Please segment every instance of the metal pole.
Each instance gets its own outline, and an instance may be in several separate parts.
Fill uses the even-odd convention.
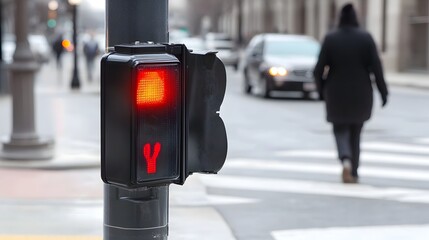
[[[241,47],[243,44],[243,4],[242,0],[237,0],[238,14],[237,13],[238,22],[237,20],[238,28],[238,45]]]
[[[168,208],[169,186],[158,187],[130,190],[120,188],[106,184],[104,188],[104,240],[167,240],[168,234]],[[164,43],[168,43],[168,0],[106,0],[106,19],[107,35],[106,46],[111,47],[119,44],[132,43],[136,41],[145,42],[149,41],[153,42]]]
[[[2,43],[3,28],[3,2],[4,1],[0,0],[0,64],[3,64],[3,60]],[[0,87],[0,92],[1,90],[1,85]]]
[[[429,71],[429,3],[427,7],[427,9],[428,7],[427,12],[428,15],[426,19],[427,31],[427,39],[426,43],[427,55],[427,59],[426,61],[427,65],[427,69],[425,70]]]
[[[78,66],[78,50],[77,31],[77,10],[78,6],[75,4],[72,5],[73,30],[73,34],[74,52],[74,65],[72,74],[71,87],[73,89],[79,89],[80,87],[79,71]]]
[[[131,43],[138,41],[150,41],[162,43],[168,42],[168,0],[106,0],[107,28],[107,46],[112,47],[118,44]]]
[[[40,66],[36,61],[34,55],[32,54],[28,40],[28,0],[16,0],[15,17],[16,50],[13,56],[13,62],[10,66],[11,78],[10,84],[12,96],[13,110],[12,108],[13,126],[13,130],[10,139],[3,143],[3,150],[0,156],[7,159],[32,160],[47,159],[53,157],[52,147],[54,142],[50,139],[42,138],[37,135],[35,130],[34,83],[35,73]]]
[[[2,94],[6,92],[6,74],[3,59],[3,54],[2,47],[3,37],[2,39],[3,33],[3,1],[0,1],[0,94]]]

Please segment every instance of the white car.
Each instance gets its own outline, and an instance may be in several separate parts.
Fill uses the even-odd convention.
[[[2,53],[3,61],[6,63],[11,63],[13,59],[13,55],[16,47],[15,42],[14,36],[9,34],[5,34],[3,37],[2,42]]]
[[[205,38],[206,46],[207,50],[212,50],[218,52],[217,56],[221,59],[224,64],[227,65],[233,66],[236,71],[238,69],[239,59],[239,54],[235,44],[233,40],[225,34],[221,33],[208,33]]]
[[[185,38],[181,39],[178,43],[180,43],[185,44],[188,49],[194,51],[201,51],[206,50],[206,48],[204,42],[201,38],[196,37],[193,37],[189,38]]]
[[[28,38],[30,45],[30,47],[35,57],[38,62],[45,63],[49,61],[51,54],[51,49],[49,43],[44,35],[35,35],[31,34]],[[3,59],[5,63],[11,63],[13,60],[13,56],[16,47],[16,43],[15,36],[10,34],[6,34],[3,39],[2,45],[3,55]]]

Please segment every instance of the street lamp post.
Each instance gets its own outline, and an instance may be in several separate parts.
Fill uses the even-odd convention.
[[[74,63],[72,77],[71,84],[71,88],[74,89],[79,89],[80,87],[79,71],[78,66],[78,57],[77,50],[78,52],[77,29],[77,8],[78,6],[81,2],[81,0],[68,0],[68,1],[72,8],[73,27],[73,31],[74,55]]]
[[[4,2],[0,1],[0,64],[4,63],[3,62],[2,51],[2,33],[3,13],[2,15],[3,9],[3,3]]]
[[[237,30],[238,34],[237,39],[238,45],[241,47],[243,43],[243,1],[241,0],[237,0],[237,6],[238,10],[237,17]]]
[[[3,142],[3,148],[0,154],[0,158],[4,159],[19,160],[39,160],[52,158],[53,154],[53,139],[39,136],[36,132],[35,127],[34,84],[35,74],[39,66],[31,50],[28,40],[28,31],[29,27],[28,20],[29,11],[28,6],[28,0],[15,0],[15,24],[16,48],[13,57],[13,62],[10,66],[10,81],[12,100],[12,116],[13,128],[11,136]]]
[[[0,1],[0,94],[8,92],[7,91],[6,76],[6,72],[3,60],[3,56],[2,51],[3,53],[2,46],[2,35],[3,29],[2,31],[3,14],[2,16],[3,10],[3,3],[4,2]]]

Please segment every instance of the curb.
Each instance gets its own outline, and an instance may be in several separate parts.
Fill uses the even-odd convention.
[[[387,82],[393,86],[403,87],[417,89],[422,89],[426,90],[429,89],[429,86],[419,84],[409,83],[392,82]]]
[[[99,156],[85,155],[61,155],[49,160],[8,160],[0,159],[0,168],[26,169],[43,170],[73,170],[77,169],[100,168],[100,161]]]
[[[385,78],[387,83],[396,86],[425,89],[429,89],[429,75],[425,74],[391,74],[387,73]]]
[[[191,175],[186,181],[185,185],[181,186],[175,185],[170,185],[170,220],[170,238],[173,240],[198,240],[202,239],[209,240],[236,240],[231,229],[219,212],[214,208],[213,203],[207,194],[206,188],[198,175]],[[186,232],[182,230],[186,228]]]

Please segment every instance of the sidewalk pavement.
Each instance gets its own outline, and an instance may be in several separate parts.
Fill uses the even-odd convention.
[[[32,240],[39,239],[49,239],[42,236],[58,236],[52,239],[63,239],[101,240],[103,228],[103,184],[99,177],[99,169],[56,171],[49,171],[26,169],[0,169],[0,228],[0,240],[6,239],[11,240],[11,236],[28,236],[20,239]],[[169,240],[198,240],[202,239],[213,240],[231,240],[235,239],[229,227],[222,217],[214,207],[207,194],[204,185],[200,182],[199,177],[197,175],[189,177],[184,186],[170,185]]]
[[[409,87],[424,89],[429,89],[429,74],[421,73],[401,73],[387,72],[386,75],[386,80],[388,84],[396,86]]]
[[[103,222],[103,184],[100,177],[100,159],[99,80],[91,82],[82,77],[82,91],[73,91],[69,89],[66,72],[71,71],[70,58],[65,58],[63,72],[56,72],[53,61],[41,69],[36,78],[36,103],[38,127],[45,134],[50,131],[55,138],[56,155],[52,160],[40,161],[16,161],[0,160],[0,220],[0,239],[51,239],[43,236],[58,236],[54,239],[101,239]],[[195,175],[189,177],[184,186],[171,185],[170,190],[169,239],[174,240],[231,240],[235,239],[228,225],[216,209],[199,177]],[[11,116],[10,97],[0,97],[0,115]],[[9,134],[11,121],[3,117],[0,121],[0,135]],[[84,67],[80,75],[85,76]]]

